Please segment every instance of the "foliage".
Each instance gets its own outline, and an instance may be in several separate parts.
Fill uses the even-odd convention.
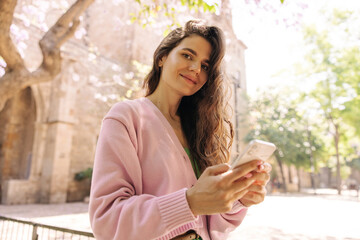
[[[181,25],[178,20],[179,14],[183,13],[188,11],[196,13],[200,11],[204,12],[215,13],[219,9],[219,4],[215,2],[211,4],[208,4],[207,1],[201,0],[184,0],[171,2],[163,0],[164,1],[146,1],[134,0],[139,4],[140,8],[137,13],[130,13],[131,21],[132,23],[136,22],[144,28],[148,25],[154,24],[158,21],[160,17],[165,17],[165,19],[170,19],[170,23],[167,25],[167,29],[165,30],[164,35],[168,34],[174,26],[180,27]]]
[[[130,13],[131,21],[132,23],[136,22],[144,28],[148,25],[154,25],[162,16],[166,20],[170,20],[164,33],[166,35],[175,27],[180,27],[179,17],[184,13],[196,14],[199,12],[206,13],[215,14],[219,13],[219,9],[221,4],[224,2],[220,0],[213,0],[209,1],[205,0],[183,0],[179,1],[153,0],[134,0],[139,4],[140,8],[138,12],[134,13]],[[245,4],[255,3],[257,9],[263,8],[261,9],[268,11],[276,11],[276,8],[273,8],[272,4],[266,4],[263,6],[259,4],[267,1],[255,0],[245,0]],[[285,0],[280,0],[280,3],[283,4]]]
[[[360,88],[360,59],[359,55],[360,51],[360,43],[359,18],[357,13],[345,11],[334,10],[331,14],[323,13],[327,21],[324,25],[312,26],[306,26],[304,29],[304,38],[307,45],[307,54],[306,59],[309,66],[305,71],[304,76],[314,82],[313,87],[307,94],[316,104],[311,107],[312,111],[316,111],[328,124],[327,133],[333,138],[333,145],[329,152],[335,152],[337,180],[338,193],[341,194],[341,177],[347,177],[349,174],[349,170],[345,165],[345,156],[353,151],[349,146],[351,140],[360,133],[358,126],[359,122],[360,104],[359,98]]]
[[[341,179],[345,179],[349,178],[349,177],[351,173],[351,168],[345,164],[342,164],[341,166],[340,173]]]
[[[321,140],[307,124],[309,120],[300,115],[296,101],[289,99],[288,93],[289,89],[278,92],[271,88],[259,96],[258,99],[252,100],[249,105],[250,114],[254,124],[252,129],[246,137],[246,141],[257,138],[272,142],[276,145],[278,150],[275,153],[276,158],[287,165],[293,165],[310,169],[311,165],[310,159],[312,155],[316,156],[321,154],[323,144]]]
[[[87,168],[86,170],[76,173],[74,179],[77,181],[81,181],[85,179],[90,179],[91,181],[93,170],[93,168]]]
[[[360,157],[356,158],[355,158],[351,160],[348,164],[349,166],[356,169],[360,171]]]
[[[357,126],[360,121],[360,48],[360,40],[359,23],[360,19],[357,13],[347,12],[343,12],[336,10],[329,16],[327,16],[328,20],[327,28],[321,30],[313,26],[306,27],[304,32],[305,38],[310,50],[307,56],[307,60],[311,64],[307,74],[318,83],[310,94],[319,103],[324,116],[335,124],[341,125],[345,122],[354,127],[355,132],[360,136],[360,130]]]
[[[344,103],[344,107],[341,112],[342,115],[345,122],[354,127],[355,132],[357,136],[360,136],[360,128],[358,127],[360,122],[360,48],[357,46],[342,50],[342,56],[338,60],[338,62],[334,70],[337,73],[338,79],[337,85],[342,84],[342,87],[347,91],[348,100]]]

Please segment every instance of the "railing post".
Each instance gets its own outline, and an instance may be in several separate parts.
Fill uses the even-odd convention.
[[[38,240],[37,227],[37,225],[35,224],[33,225],[32,240]]]

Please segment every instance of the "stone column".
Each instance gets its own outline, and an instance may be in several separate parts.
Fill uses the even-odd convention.
[[[76,98],[76,87],[75,87],[71,77],[72,69],[69,65],[69,62],[62,64],[67,66],[59,77],[58,77],[52,82],[50,102],[49,115],[47,122],[47,131],[44,150],[44,154],[42,164],[40,191],[40,202],[45,203],[62,203],[66,202],[67,194],[69,169],[70,165],[70,156],[74,124],[73,108]]]
[[[40,201],[43,203],[62,203],[66,202],[66,197],[68,185],[68,178],[70,162],[70,156],[73,128],[73,124],[65,122],[53,121],[48,123],[47,137],[41,176],[41,197]]]

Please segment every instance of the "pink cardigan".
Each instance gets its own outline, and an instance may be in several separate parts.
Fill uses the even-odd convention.
[[[205,240],[214,239],[226,239],[228,234],[240,224],[245,216],[247,208],[242,206],[238,200],[234,203],[232,211],[228,213],[194,217],[186,199],[186,190],[197,182],[190,160],[169,123],[156,106],[146,98],[141,98],[136,100],[128,100],[114,105],[104,119],[97,145],[92,182],[89,211],[92,230],[97,240],[169,239],[193,229]]]

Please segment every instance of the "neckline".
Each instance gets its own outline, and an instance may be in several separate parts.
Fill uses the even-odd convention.
[[[176,145],[178,149],[182,149],[182,154],[184,155],[185,152],[185,156],[188,157],[186,152],[180,141],[170,123],[169,122],[157,106],[149,99],[145,97],[142,97],[143,100],[150,106],[154,109],[155,113],[159,118],[168,131],[172,139],[174,144]]]
[[[149,107],[153,108],[155,113],[168,131],[171,137],[173,143],[174,143],[178,150],[183,156],[190,165],[193,170],[195,179],[198,179],[201,175],[197,165],[189,156],[187,150],[189,151],[189,147],[183,147],[174,130],[171,125],[166,118],[162,113],[158,107],[149,99],[145,97],[142,97],[143,101],[148,104]],[[196,171],[195,169],[194,169],[193,164],[195,164]]]

